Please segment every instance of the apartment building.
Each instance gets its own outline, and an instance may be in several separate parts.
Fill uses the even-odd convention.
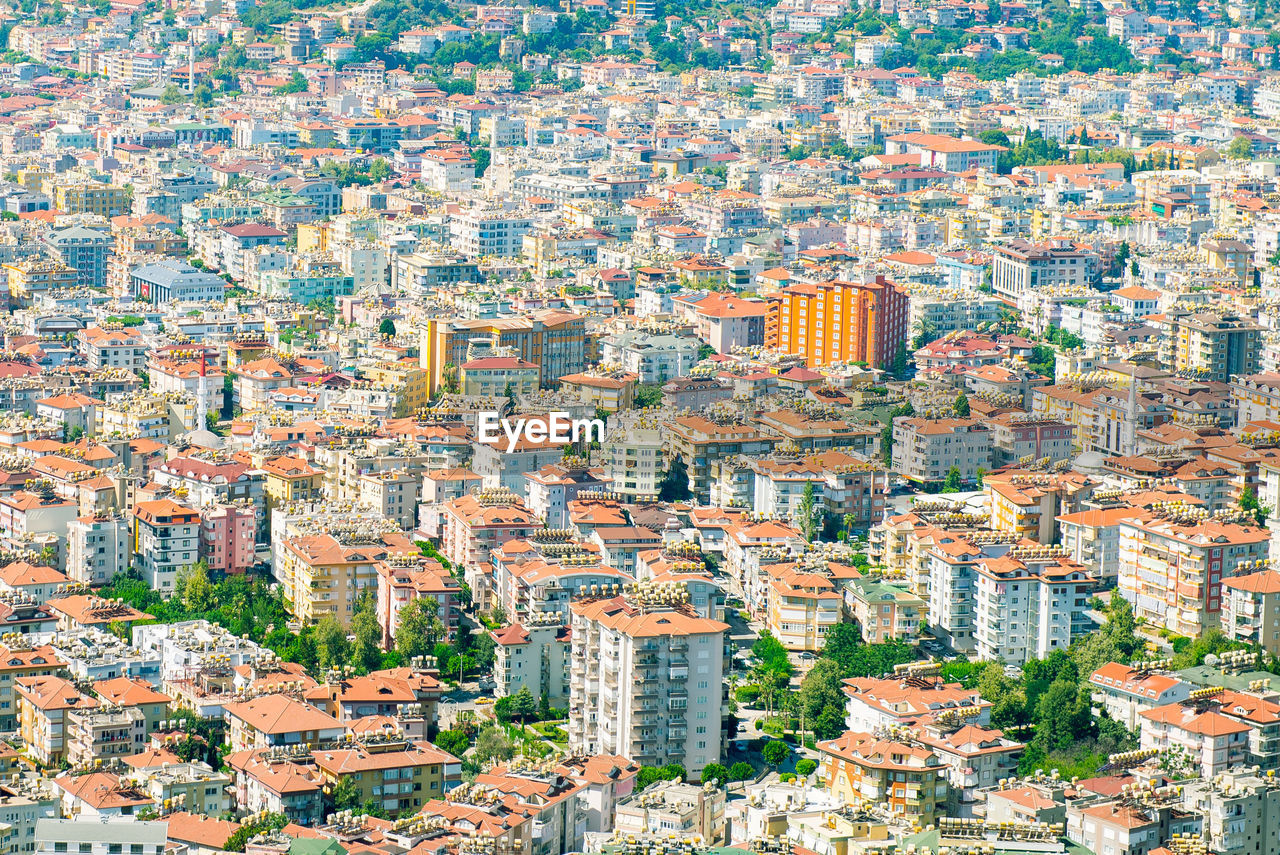
[[[109,763],[140,752],[145,748],[147,733],[146,721],[141,711],[132,707],[123,708],[104,705],[90,709],[73,709],[68,712],[65,723],[66,760],[73,766],[91,765],[95,763]]]
[[[757,457],[769,453],[779,440],[775,433],[756,424],[729,417],[716,416],[686,415],[672,419],[665,423],[667,440],[672,457],[679,457],[687,469],[690,488],[695,495],[705,497],[709,495],[713,485],[719,480],[721,462],[738,456]]]
[[[1072,561],[1057,547],[1017,546],[1001,556],[980,561],[976,568],[975,591],[975,636],[977,658],[1020,666],[1031,659],[1044,659],[1055,651],[1067,649],[1073,639],[1092,629],[1095,624],[1086,616],[1090,597],[1096,583],[1083,566]]]
[[[920,743],[934,751],[946,766],[945,777],[948,787],[945,815],[953,817],[974,817],[980,804],[987,808],[987,820],[991,819],[986,792],[1000,781],[1015,776],[1020,758],[1026,746],[1008,737],[1001,730],[975,726],[943,715],[932,722],[924,724],[916,736]]]
[[[239,702],[224,704],[224,711],[228,724],[228,741],[233,751],[303,745],[314,747],[318,744],[338,740],[346,730],[337,719],[296,698],[282,694],[267,694]]]
[[[1268,554],[1269,531],[1238,515],[1222,514],[1209,517],[1180,505],[1146,513],[1120,523],[1118,590],[1134,606],[1134,616],[1184,636],[1197,637],[1210,627],[1220,627],[1225,596],[1222,582],[1236,573],[1239,564],[1263,558]]]
[[[1191,701],[1155,707],[1140,713],[1140,748],[1163,752],[1181,751],[1198,775],[1208,778],[1245,763],[1249,757],[1251,726],[1223,714],[1214,707],[1195,702],[1196,697],[1207,689],[1192,695]]]
[[[683,586],[642,583],[620,597],[585,599],[572,604],[570,670],[569,742],[573,749],[626,756],[646,765],[682,764],[693,778],[708,764],[720,761],[726,624],[700,617],[683,599],[688,594]]]
[[[1198,812],[1185,809],[1177,796],[1162,795],[1150,800],[1149,804],[1141,804],[1130,798],[1101,800],[1080,799],[1067,806],[1066,815],[1067,839],[1091,852],[1108,852],[1112,855],[1145,855],[1160,848],[1165,841],[1169,841],[1175,836],[1200,839],[1204,821]]]
[[[1130,506],[1099,508],[1066,513],[1057,517],[1061,545],[1065,548],[1070,558],[1086,567],[1089,573],[1105,588],[1113,586],[1118,574],[1120,522],[1135,516],[1136,510]]]
[[[85,354],[88,366],[95,369],[102,368],[117,368],[136,371],[144,368],[148,346],[145,340],[137,331],[127,328],[110,326],[105,328],[95,327],[78,331],[76,336]]]
[[[1280,571],[1268,565],[1259,570],[1223,579],[1223,607],[1221,615],[1221,631],[1229,638],[1252,645],[1256,644],[1274,655],[1280,654]]]
[[[128,213],[130,205],[128,188],[89,180],[72,180],[60,179],[50,187],[46,185],[46,191],[50,194],[53,207],[67,213],[88,213],[97,215],[106,219]]]
[[[37,847],[35,834],[37,822],[45,819],[56,818],[60,812],[59,800],[45,781],[19,781],[0,786],[0,822],[8,826],[4,847],[5,855],[28,855],[35,852]]]
[[[1252,320],[1230,313],[1201,312],[1173,318],[1171,334],[1164,344],[1172,349],[1172,364],[1175,370],[1196,372],[1197,378],[1223,383],[1238,375],[1253,375],[1259,371],[1263,328]]]
[[[388,558],[416,556],[420,550],[392,522],[368,527],[335,528],[328,532],[287,537],[274,553],[277,561],[275,571],[295,616],[304,621],[317,621],[325,617],[333,617],[344,626],[349,626],[363,592],[375,593],[378,584],[380,563]]]
[[[167,823],[163,821],[143,821],[132,817],[119,816],[92,822],[69,819],[41,818],[35,824],[35,851],[40,855],[56,855],[72,852],[88,855],[119,855],[125,851],[135,855],[163,855],[167,845]]]
[[[321,823],[325,815],[325,778],[319,771],[310,751],[282,756],[267,750],[246,750],[229,754],[225,759],[228,767],[234,771],[234,795],[237,808],[253,812],[268,811],[285,815],[290,821],[309,826]]]
[[[44,242],[55,260],[77,272],[79,286],[103,289],[107,283],[107,268],[108,258],[114,247],[114,240],[110,233],[80,226],[73,226],[50,233]]]
[[[859,627],[863,639],[867,644],[872,644],[901,639],[913,639],[918,635],[927,604],[924,600],[902,587],[868,579],[855,579],[847,583],[844,592],[845,607]]]
[[[569,629],[560,613],[531,612],[520,622],[489,633],[495,644],[494,676],[496,697],[512,696],[526,687],[535,698],[547,697],[550,704],[557,707],[565,706],[569,699]]]
[[[158,805],[162,806],[167,803],[182,806],[187,813],[202,817],[217,817],[232,809],[233,804],[228,793],[232,783],[232,776],[224,772],[215,771],[204,762],[164,763],[159,769],[149,769],[142,789]]]
[[[987,471],[992,468],[992,434],[987,424],[979,419],[898,417],[893,420],[893,469],[907,479],[922,483],[944,481],[953,467],[959,471],[961,481],[969,483],[976,481],[979,470]]]
[[[1100,256],[1090,250],[1080,249],[1065,241],[1054,241],[1038,244],[1023,240],[1016,240],[993,247],[993,289],[996,295],[1016,300],[1029,290],[1058,286],[1092,285],[1102,272]]]
[[[1056,543],[1059,539],[1057,518],[1059,514],[1077,507],[1094,489],[1089,479],[1078,473],[1049,474],[1014,470],[985,478],[984,484],[989,496],[991,512],[991,527],[995,530],[1007,532],[1043,544]]]
[[[427,558],[390,556],[378,564],[379,580],[377,593],[379,622],[383,628],[384,642],[389,646],[393,645],[399,627],[401,609],[411,601],[422,599],[429,609],[432,602],[448,637],[452,638],[458,627],[462,591],[461,586],[438,562]]]
[[[623,370],[636,375],[640,384],[662,384],[688,374],[698,361],[699,340],[687,334],[652,327],[645,329],[629,329],[601,339],[599,343],[602,363],[621,366]]]
[[[172,594],[178,570],[194,563],[199,557],[200,515],[195,511],[178,504],[169,498],[137,503],[134,512],[134,541],[135,565],[152,588],[166,597]]]
[[[24,640],[15,640],[6,645],[0,646],[0,730],[11,731],[17,729],[19,704],[15,691],[19,678],[52,676],[67,667],[67,663],[60,658],[54,648],[48,645],[29,647]]]
[[[451,215],[449,224],[452,247],[472,258],[487,256],[507,257],[521,255],[524,235],[533,230],[533,220],[527,213],[506,211],[495,208],[473,208]]]
[[[629,498],[653,496],[658,495],[658,485],[666,470],[664,447],[664,431],[654,415],[635,411],[624,411],[611,415],[599,455],[603,462],[605,476],[611,481],[610,487],[614,491]]]
[[[472,495],[461,496],[446,503],[442,512],[442,552],[449,561],[466,569],[476,603],[488,608],[491,575],[481,569],[490,562],[491,552],[514,539],[524,539],[542,527],[542,523],[513,492],[498,489],[481,491]]]
[[[169,696],[156,690],[147,681],[137,677],[120,676],[113,679],[101,680],[94,683],[92,687],[95,694],[104,704],[123,709],[136,709],[142,715],[146,733],[150,734],[161,729],[161,722],[168,720],[172,702]]]
[[[903,741],[862,732],[849,731],[836,739],[816,743],[821,756],[818,777],[831,793],[845,803],[850,804],[864,800],[884,805],[892,815],[920,826],[932,824],[945,809],[948,787],[945,777],[946,766],[935,751],[921,742]]]
[[[681,836],[697,836],[711,845],[721,845],[728,840],[728,823],[726,819],[726,794],[724,789],[716,787],[711,788],[675,781],[660,781],[617,802],[615,806],[614,829],[620,835],[653,835],[660,836],[674,833]]]
[[[201,512],[199,555],[211,569],[231,574],[243,574],[257,562],[255,536],[257,529],[257,516],[253,507],[246,504],[224,504],[206,505]]]
[[[1141,722],[1141,714],[1156,707],[1182,702],[1188,698],[1194,686],[1171,675],[1150,669],[1140,669],[1112,662],[1097,669],[1088,677],[1095,713],[1105,712],[1108,716],[1131,730],[1137,730]]]
[[[414,742],[399,736],[381,737],[367,736],[362,740],[338,747],[318,749],[313,754],[317,768],[331,787],[347,784],[355,789],[361,805],[372,803],[382,808],[391,819],[420,812],[423,804],[444,794],[449,784],[460,782],[461,763],[458,759],[426,742]]]
[[[1232,400],[1236,408],[1236,423],[1242,425],[1247,424],[1252,421],[1280,421],[1280,374],[1270,373],[1259,373],[1233,377],[1230,381]]]
[[[73,683],[61,677],[49,675],[20,677],[14,681],[14,690],[17,698],[19,731],[27,748],[28,756],[44,765],[57,765],[66,755],[69,717],[74,711],[99,707],[98,700],[82,695]]]
[[[811,368],[838,362],[864,362],[875,368],[884,368],[907,346],[908,326],[908,296],[899,286],[881,277],[869,282],[836,281],[812,284],[802,283],[788,286],[766,298],[768,303],[764,337],[765,346],[780,353],[803,355]]]
[[[553,386],[561,376],[580,373],[586,368],[586,319],[578,314],[553,310],[538,310],[529,317],[511,317],[459,320],[430,318],[424,325],[420,343],[419,365],[428,373],[428,394],[434,395],[444,382],[446,371],[453,372],[469,360],[474,348],[481,346],[488,351],[507,349],[519,359],[541,366],[540,383],[543,387]]]
[[[1248,855],[1259,852],[1280,851],[1280,779],[1270,774],[1256,774],[1246,769],[1235,769],[1209,779],[1187,782],[1183,788],[1185,806],[1203,814],[1203,838],[1209,851],[1223,855]]]
[[[418,493],[421,481],[418,475],[402,470],[392,470],[366,473],[360,477],[359,491],[363,505],[377,512],[383,517],[397,523],[401,529],[408,531],[417,528]]]

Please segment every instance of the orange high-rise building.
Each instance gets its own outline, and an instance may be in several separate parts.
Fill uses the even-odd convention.
[[[864,362],[873,367],[886,367],[907,344],[908,297],[896,284],[878,276],[874,281],[865,283],[841,281],[794,284],[770,295],[765,337],[765,345],[784,354],[804,354],[811,368],[837,362]]]

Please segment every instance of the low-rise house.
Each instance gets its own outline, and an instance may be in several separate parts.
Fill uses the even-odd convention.
[[[228,741],[233,751],[239,751],[299,745],[313,746],[318,743],[338,739],[344,731],[342,724],[332,716],[298,699],[282,694],[266,694],[243,702],[226,704],[224,710],[229,726]]]

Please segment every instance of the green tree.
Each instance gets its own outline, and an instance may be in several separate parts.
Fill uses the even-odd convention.
[[[1040,699],[1037,708],[1037,723],[1035,740],[1047,751],[1062,751],[1070,749],[1075,743],[1091,735],[1093,724],[1088,701],[1085,693],[1077,682],[1065,676],[1054,681]]]
[[[1251,141],[1243,135],[1235,137],[1227,147],[1226,152],[1227,156],[1234,159],[1248,159],[1252,156],[1253,146]]]
[[[455,757],[461,758],[470,745],[470,741],[465,732],[451,729],[438,732],[434,742],[437,747]]]
[[[162,104],[171,105],[185,103],[188,97],[186,92],[175,84],[169,84],[163,90],[160,100]]]
[[[681,457],[676,456],[670,462],[658,483],[659,495],[660,500],[667,502],[685,501],[692,497],[688,477],[688,469]]]
[[[687,775],[685,768],[678,764],[669,764],[661,767],[647,766],[642,766],[637,774],[636,790],[642,791],[654,783],[660,781],[677,781],[685,779]]]
[[[379,335],[387,337],[394,338],[397,333],[394,321],[390,318],[384,318],[381,322],[378,329]]]
[[[636,387],[633,400],[634,407],[640,409],[651,407],[660,406],[662,402],[662,391],[660,386],[653,384],[641,384]]]
[[[183,581],[182,588],[182,601],[184,606],[194,612],[205,612],[214,607],[214,589],[209,577],[209,569],[207,563],[202,560],[186,568],[186,577]],[[180,583],[175,580],[175,588]]]
[[[472,152],[472,158],[475,164],[475,174],[477,178],[484,176],[491,163],[491,152],[489,148],[485,147],[477,147]]]
[[[723,765],[718,763],[711,763],[704,767],[700,778],[704,782],[716,781],[722,786],[729,782],[729,769]]]
[[[395,639],[396,650],[407,660],[430,654],[438,640],[444,636],[445,628],[438,614],[439,608],[438,601],[431,597],[419,597],[404,605],[399,611]]]
[[[377,819],[387,819],[389,815],[383,806],[381,802],[373,799],[367,799],[360,808],[359,813],[366,816]]]
[[[214,102],[213,91],[208,84],[199,84],[193,92],[193,100],[196,106],[205,107],[212,106]]]
[[[823,515],[823,509],[817,498],[815,485],[813,481],[807,481],[797,511],[798,520],[805,539],[810,542],[814,541],[821,530]]]
[[[497,726],[491,726],[481,730],[476,739],[474,754],[476,761],[483,765],[497,761],[508,760],[515,754],[515,746]]]
[[[968,397],[962,392],[958,394],[953,406],[954,413],[959,418],[969,418],[971,410]]]
[[[348,664],[349,646],[346,631],[334,616],[327,615],[317,622],[313,634],[318,665],[324,669],[341,666]]]
[[[308,85],[308,81],[300,72],[295,70],[292,75],[288,83],[275,88],[275,94],[288,94],[299,93],[307,91]]]
[[[948,471],[944,483],[943,492],[959,492],[962,488],[962,484],[961,473],[958,467],[953,465]]]
[[[776,768],[785,763],[791,753],[789,746],[784,742],[780,740],[772,740],[765,744],[761,752],[763,759],[772,766]]]
[[[826,658],[819,658],[802,680],[797,700],[799,709],[809,721],[814,721],[827,706],[843,707],[845,700],[842,684],[843,674],[841,667],[836,661]]]
[[[793,670],[786,649],[781,643],[768,629],[762,631],[752,647],[752,655],[758,659],[760,663],[772,668],[784,670],[790,675]]]
[[[351,623],[351,629],[354,640],[351,651],[355,664],[366,672],[374,670],[380,667],[382,656],[382,630],[376,614],[376,607],[372,590],[366,588],[360,595]]]
[[[340,811],[356,809],[360,803],[360,791],[356,786],[353,778],[349,775],[344,775],[334,784],[330,796],[334,804],[335,809]]]
[[[801,776],[808,776],[817,770],[818,766],[817,762],[809,758],[803,758],[796,763],[795,769],[797,774]]]
[[[728,771],[729,780],[734,782],[751,780],[755,775],[755,770],[748,762],[740,761],[733,764]]]
[[[237,852],[243,852],[248,841],[260,833],[279,830],[289,823],[288,817],[279,813],[268,813],[247,818],[237,831],[232,834],[224,844],[222,848],[226,851]]]
[[[1252,515],[1258,526],[1265,526],[1266,521],[1272,509],[1259,503],[1256,491],[1253,487],[1245,487],[1241,493],[1238,503],[1241,510]]]
[[[856,623],[848,622],[842,622],[829,628],[824,645],[821,658],[833,661],[840,665],[843,676],[849,676],[846,672],[848,666],[857,654],[863,643],[860,631]]]
[[[538,703],[527,686],[523,686],[511,699],[511,717],[523,725],[529,721],[537,717]]]

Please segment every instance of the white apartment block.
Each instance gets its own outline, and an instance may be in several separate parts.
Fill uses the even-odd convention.
[[[1204,819],[1204,839],[1209,851],[1223,855],[1252,855],[1257,852],[1280,852],[1280,779],[1270,775],[1259,775],[1243,769],[1225,772],[1213,779],[1189,782],[1184,787],[1184,806],[1202,812]]]
[[[451,242],[454,248],[470,257],[497,256],[518,256],[522,250],[524,235],[532,230],[532,220],[529,216],[515,212],[510,213],[498,210],[467,210],[451,216],[450,221]]]
[[[973,652],[976,648],[976,589],[977,567],[980,562],[1006,555],[1017,536],[994,532],[970,537],[958,535],[938,543],[928,552],[927,563],[928,620],[931,632],[958,652]]]
[[[1098,269],[1098,257],[1095,253],[1079,250],[1067,242],[1034,244],[1021,239],[993,249],[993,290],[999,296],[1017,299],[1027,290],[1053,286],[1085,285],[1092,282]]]
[[[664,435],[656,417],[632,411],[616,413],[610,416],[601,452],[606,477],[611,481],[610,489],[628,497],[657,495],[659,482],[665,473],[666,465],[663,451]]]
[[[162,855],[166,847],[168,823],[164,821],[143,821],[127,817],[75,819],[42,819],[37,821],[35,831],[36,851],[41,855],[54,855],[58,853],[83,853],[87,855],[116,855],[127,852],[133,855]]]
[[[893,432],[893,469],[908,479],[921,482],[943,482],[953,466],[959,470],[961,480],[967,482],[975,481],[979,470],[990,470],[992,466],[993,435],[987,425],[978,420],[952,418],[936,419],[899,417],[894,419]]]
[[[618,754],[653,767],[678,762],[695,778],[707,764],[720,761],[724,681],[724,641],[727,624],[700,617],[684,600],[688,592],[681,585],[652,585],[645,583],[616,598],[583,600],[572,604],[570,669],[569,746],[593,754]]]
[[[1097,669],[1088,679],[1095,713],[1105,712],[1108,716],[1131,730],[1139,729],[1141,712],[1161,706],[1186,700],[1195,686],[1169,675],[1152,671],[1140,671],[1124,664],[1112,662]]]
[[[568,700],[569,654],[568,628],[564,624],[561,612],[551,613],[530,612],[521,622],[490,633],[495,643],[494,676],[496,697],[514,696],[523,688],[528,688],[534,698],[540,698],[545,694],[552,706],[561,706]]]
[[[978,563],[975,590],[975,630],[978,659],[1022,666],[1031,658],[1043,659],[1056,650],[1065,650],[1076,636],[1083,634],[1094,625],[1085,615],[1095,583],[1083,566],[1072,561],[1059,549],[1052,547],[1016,547],[1001,557]]]
[[[128,520],[117,514],[100,514],[81,517],[69,522],[67,526],[67,559],[66,574],[74,581],[96,586],[107,584],[115,575],[128,567],[131,554],[131,536]]]

